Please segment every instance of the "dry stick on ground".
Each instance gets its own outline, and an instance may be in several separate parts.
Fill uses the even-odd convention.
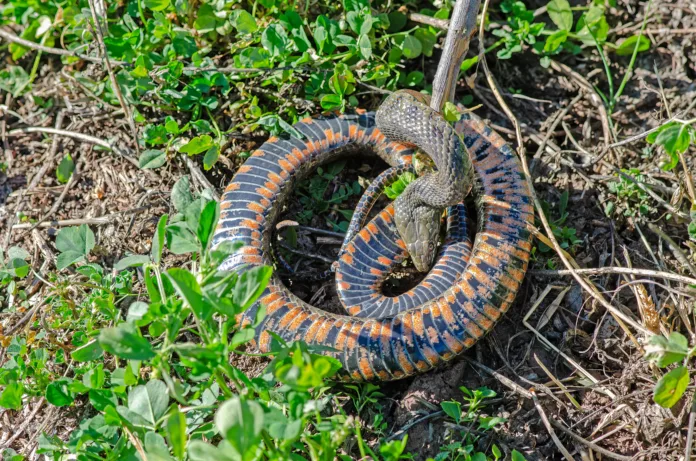
[[[550,421],[551,425],[552,425],[557,429],[561,431],[576,441],[599,453],[608,458],[617,460],[622,461],[631,461],[637,458],[628,456],[627,456],[614,453],[592,442],[585,439],[566,428],[561,424],[555,421]]]
[[[276,225],[276,231],[282,230],[283,228],[290,227],[295,227],[301,231],[306,231],[320,235],[341,239],[345,239],[345,233],[330,231],[325,229],[321,229],[308,226],[301,226],[298,222],[290,220],[283,220]]]
[[[105,148],[117,154],[138,168],[138,162],[134,158],[115,146],[104,140],[88,135],[80,133],[52,128],[44,127],[25,127],[14,129],[8,132],[8,136],[17,136],[26,133],[42,133],[58,135],[69,137],[85,142],[97,145]],[[144,170],[148,172],[152,170]]]
[[[696,270],[690,262],[687,257],[679,247],[674,240],[658,227],[652,223],[648,222],[648,227],[652,232],[656,234],[666,242],[672,251],[673,254],[678,261],[685,266],[688,267],[692,275],[696,275]]]
[[[530,271],[530,275],[541,276],[562,276],[573,275],[573,272],[582,275],[596,275],[619,274],[637,275],[641,276],[650,277],[661,278],[691,285],[696,285],[696,278],[692,278],[673,273],[646,269],[619,267],[603,267],[599,268],[586,268],[570,270],[536,270]]]
[[[480,4],[480,0],[457,0],[453,11],[453,15],[449,23],[446,39],[443,47],[441,60],[438,66],[432,85],[432,95],[430,107],[437,112],[441,111],[446,101],[454,101],[456,85],[461,65],[468,50],[470,39],[476,28],[476,22]]]
[[[551,228],[533,186],[533,180],[527,163],[520,124],[500,94],[486,61],[484,51],[484,28],[482,23],[479,32],[479,59],[489,84],[498,102],[515,128],[518,145],[518,154],[525,174],[529,183],[529,189],[540,219],[547,235],[560,259],[576,280],[588,293],[611,313],[614,317],[622,320],[643,333],[650,335],[650,331],[606,301],[593,284],[576,273],[572,265],[566,257]],[[483,11],[484,18],[490,0],[486,0]]]
[[[614,140],[611,135],[611,131],[608,113],[601,99],[591,84],[584,77],[567,66],[551,59],[551,67],[557,71],[565,74],[574,80],[585,90],[590,94],[592,103],[597,107],[602,124],[604,140],[605,143],[608,147]]]
[[[133,137],[133,141],[137,153],[140,154],[137,130],[133,119],[131,110],[124,98],[109,59],[104,40],[102,29],[102,16],[97,14],[97,7],[96,2],[100,2],[103,0],[88,0],[94,24],[95,35],[109,75],[113,92],[115,93],[129,125]]]
[[[480,369],[491,376],[495,377],[500,383],[522,396],[526,398],[531,399],[532,397],[531,393],[516,383],[500,373],[474,360],[465,357],[465,360],[474,366]]]
[[[399,437],[399,436],[404,434],[412,427],[426,420],[437,417],[444,416],[444,411],[440,410],[426,415],[412,421],[401,428],[396,432],[391,435],[385,439],[385,442],[388,442]]]
[[[30,414],[25,418],[22,424],[19,429],[15,430],[13,434],[0,448],[0,449],[9,448],[14,441],[22,435],[34,418],[45,402],[45,398],[41,397]]]
[[[555,433],[550,423],[548,418],[540,404],[534,389],[531,389],[530,391],[534,405],[544,425],[552,439],[552,440],[558,449],[568,461],[575,461]]]
[[[122,216],[134,213],[138,213],[152,208],[152,205],[147,205],[99,217],[89,218],[83,218],[60,220],[56,221],[42,222],[38,227],[42,228],[51,227],[78,226],[83,224],[92,225],[100,225],[107,224]],[[29,229],[34,225],[31,223],[23,223],[12,226],[13,229]]]
[[[449,25],[449,20],[442,19],[438,19],[433,17],[417,13],[410,13],[407,18],[414,22],[431,26],[440,29],[447,30]]]
[[[216,201],[220,201],[220,197],[213,185],[211,184],[199,168],[188,155],[184,155],[183,157],[186,164],[190,172],[194,179],[199,185],[203,189],[208,189],[211,193],[213,197]]]
[[[15,43],[27,48],[50,54],[62,56],[75,57],[93,63],[100,64],[104,61],[98,57],[94,57],[77,53],[67,50],[56,48],[47,47],[31,41],[23,39],[8,31],[0,28],[0,37],[9,42]],[[127,64],[126,62],[118,61],[114,61],[113,64],[122,66]]]
[[[692,402],[689,415],[689,419],[687,437],[686,441],[685,456],[685,461],[690,461],[691,457],[693,441],[693,437],[694,425],[696,421],[696,399],[692,395]]]
[[[677,300],[672,292],[669,290],[669,295],[683,323],[687,329],[692,340],[694,339],[694,331],[691,325],[691,320],[682,303]],[[650,256],[656,267],[661,268],[663,265],[655,254],[641,229],[639,225],[635,223],[635,227],[640,237],[641,242]],[[671,289],[668,279],[666,283],[670,290]]]
[[[560,112],[554,120],[551,125],[548,129],[544,137],[538,145],[537,151],[533,157],[532,165],[531,169],[534,170],[534,162],[539,159],[547,144],[550,139],[555,131],[558,125],[568,113],[583,97],[582,93],[580,93]]]

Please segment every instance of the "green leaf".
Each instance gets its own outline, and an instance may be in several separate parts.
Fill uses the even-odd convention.
[[[526,461],[526,458],[518,451],[513,449],[511,455],[511,461]]]
[[[571,31],[573,24],[573,16],[571,8],[567,0],[551,0],[547,5],[547,11],[551,19],[560,30]]]
[[[10,256],[6,269],[11,274],[15,277],[19,278],[23,278],[27,276],[30,270],[31,266],[23,259]]]
[[[179,152],[185,153],[189,155],[194,155],[199,154],[210,149],[213,145],[213,141],[210,135],[205,134],[200,136],[195,137],[183,146],[179,148]]]
[[[632,55],[637,44],[639,53],[650,49],[651,44],[650,40],[646,37],[641,35],[635,35],[626,39],[620,43],[616,49],[616,53],[621,56]]]
[[[77,262],[84,260],[89,253],[95,246],[94,234],[88,226],[84,224],[78,227],[70,227],[61,229],[56,238],[56,247],[60,252],[57,258],[56,266],[59,271]]]
[[[666,152],[671,155],[675,155],[686,151],[690,144],[691,138],[690,129],[689,125],[680,123],[673,123],[662,129],[655,139],[656,144],[664,146]]]
[[[239,33],[246,34],[251,34],[257,30],[257,26],[256,21],[252,15],[245,10],[241,9],[231,11],[230,17],[232,25],[236,28]]]
[[[235,348],[254,339],[255,333],[255,328],[242,328],[235,333],[230,342],[230,348],[234,349]]]
[[[0,395],[0,407],[12,410],[19,410],[22,406],[22,396],[24,392],[23,385],[19,382],[11,382],[5,386],[5,388]]]
[[[102,412],[106,411],[107,407],[111,407],[115,408],[118,403],[118,400],[113,391],[109,390],[99,389],[90,389],[88,394],[90,402],[95,409]]]
[[[232,294],[232,299],[235,305],[239,306],[242,311],[246,310],[255,302],[265,289],[272,274],[272,268],[268,266],[258,266],[250,269],[242,273],[239,278]]]
[[[10,93],[15,97],[17,97],[31,89],[29,74],[20,66],[8,66],[4,69],[0,70],[0,89],[1,89]]]
[[[372,57],[372,45],[368,35],[360,35],[360,36],[357,42],[361,57],[368,60]]]
[[[408,59],[414,59],[421,55],[422,51],[422,45],[420,41],[415,37],[411,35],[405,35],[402,45],[403,55]]]
[[[688,232],[689,236],[692,241],[696,241],[696,221],[693,221],[689,223],[688,228]]]
[[[172,268],[167,271],[168,276],[176,290],[196,314],[200,319],[207,320],[212,313],[212,307],[203,299],[201,288],[194,275],[186,269],[176,268]]]
[[[113,328],[102,329],[99,336],[99,345],[106,351],[121,358],[135,360],[147,360],[155,356],[152,346],[149,341],[142,337],[136,327],[129,323],[122,323]]]
[[[407,17],[404,13],[397,10],[392,12],[388,13],[389,24],[389,28],[387,30],[388,33],[393,33],[401,31],[407,23]]]
[[[152,241],[151,255],[152,261],[156,264],[160,263],[163,250],[165,242],[168,217],[166,214],[160,217],[155,234]]]
[[[103,356],[103,350],[99,344],[98,339],[94,339],[89,342],[71,352],[71,356],[75,361],[80,362],[88,362],[96,360]]]
[[[489,430],[502,423],[506,421],[506,418],[500,417],[479,417],[479,430]]]
[[[143,255],[129,255],[122,259],[117,262],[114,266],[114,271],[119,272],[130,267],[139,267],[146,264],[150,263],[150,257]]]
[[[272,57],[282,56],[291,43],[282,25],[278,24],[270,24],[262,34],[261,42],[264,48],[270,53]]]
[[[153,169],[158,168],[164,165],[166,161],[166,155],[165,151],[157,149],[150,149],[142,152],[139,158],[139,167],[143,169]]]
[[[671,408],[680,400],[689,384],[689,377],[688,368],[681,366],[666,374],[659,380],[655,388],[653,397],[655,402],[664,408]]]
[[[217,161],[220,153],[220,149],[218,145],[214,145],[207,151],[204,157],[203,161],[204,165],[204,169],[207,171],[211,169]]]
[[[424,79],[424,75],[422,72],[418,71],[412,71],[407,74],[407,75],[405,79],[405,82],[407,86],[415,86],[421,83]]]
[[[178,123],[172,116],[168,116],[165,118],[165,122],[164,126],[167,133],[174,135],[176,135],[180,133],[180,131]]]
[[[473,66],[478,63],[478,56],[474,56],[474,57],[466,59],[462,62],[460,69],[463,73],[469,69]]]
[[[199,245],[194,235],[185,223],[176,223],[167,226],[167,239],[169,251],[176,255],[196,252],[199,250]]]
[[[45,396],[48,402],[57,407],[61,407],[69,405],[75,400],[71,395],[68,389],[68,382],[63,380],[60,381],[56,381],[51,383],[47,386]]]
[[[153,11],[161,11],[167,8],[170,4],[170,0],[144,0],[143,3],[145,7]]]
[[[444,105],[442,113],[444,118],[449,122],[453,123],[459,121],[461,117],[461,114],[455,105],[448,101]]]
[[[653,335],[645,346],[645,358],[650,361],[655,361],[658,366],[662,368],[672,364],[683,360],[689,353],[689,347],[687,338],[677,332],[672,332],[668,338],[661,335]]]
[[[335,94],[327,94],[322,97],[320,101],[322,108],[328,110],[332,110],[343,107],[343,99],[341,95]]]
[[[28,260],[31,256],[28,252],[21,247],[15,246],[11,246],[7,252],[8,259],[15,259]],[[2,249],[0,249],[0,256],[2,253]]]
[[[178,406],[174,405],[171,411],[166,424],[167,438],[172,448],[172,452],[177,459],[183,460],[185,454],[187,438],[186,432],[187,428],[185,415],[180,412]]]
[[[183,212],[193,201],[193,196],[190,190],[190,181],[188,176],[183,176],[173,186],[171,193],[172,204],[177,212]]]
[[[194,23],[194,28],[203,34],[215,30],[218,22],[218,19],[215,14],[215,11],[211,5],[207,4],[202,4],[198,9],[196,19]]]
[[[568,35],[568,30],[560,30],[547,37],[544,47],[544,52],[548,53],[552,53],[559,49],[562,45],[567,39]]]
[[[441,406],[444,412],[457,423],[459,423],[461,419],[461,403],[454,401],[444,401],[446,402],[441,402]]]
[[[221,405],[215,416],[215,424],[222,436],[226,439],[239,455],[245,458],[245,454],[255,448],[260,441],[264,423],[264,412],[262,406],[256,401],[246,401],[237,396],[235,396]]]
[[[234,452],[233,456],[229,456],[220,449],[214,446],[199,440],[192,440],[189,444],[188,449],[189,461],[208,461],[212,460],[221,461],[238,461],[242,458]],[[224,441],[221,445],[226,444]]]
[[[132,412],[140,416],[154,427],[160,417],[164,415],[168,407],[169,401],[168,389],[164,382],[156,379],[147,382],[146,385],[139,385],[129,391],[128,396],[128,409]]]
[[[128,312],[126,318],[126,322],[133,323],[139,326],[137,322],[143,318],[147,313],[149,309],[149,306],[146,302],[137,301],[128,306]]]
[[[420,27],[414,32],[414,36],[419,40],[422,46],[422,54],[428,57],[432,56],[434,47],[438,40],[437,35],[429,30],[428,28]]]
[[[217,202],[213,201],[206,202],[206,204],[201,213],[197,229],[197,236],[203,249],[207,249],[211,237],[215,229],[219,214],[219,206]]]
[[[57,168],[56,173],[56,177],[59,182],[64,184],[68,182],[73,173],[75,168],[75,164],[70,154],[66,154],[62,159]]]

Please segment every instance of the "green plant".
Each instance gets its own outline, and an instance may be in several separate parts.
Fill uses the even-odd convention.
[[[623,216],[634,216],[638,215],[645,216],[649,215],[654,209],[649,198],[649,195],[634,182],[619,174],[618,180],[613,182],[608,183],[608,190],[616,196],[616,201],[610,201],[605,204],[605,213],[609,216],[619,209],[623,209]],[[637,169],[623,170],[622,171],[632,176],[637,182],[644,183],[646,178]]]
[[[653,398],[656,403],[665,408],[671,408],[680,400],[689,384],[690,378],[687,366],[689,359],[696,354],[696,348],[689,346],[688,341],[681,333],[673,332],[667,337],[656,335],[652,336],[645,348],[645,358],[661,368],[665,368],[673,364],[681,362],[681,365],[669,371],[659,379],[654,390]]]
[[[662,125],[655,131],[650,134],[646,139],[648,143],[663,147],[664,151],[668,155],[668,159],[662,163],[661,168],[666,171],[670,171],[674,169],[679,162],[679,155],[687,151],[692,143],[696,143],[696,130],[693,125],[696,121],[694,118],[693,120],[681,121],[676,120]]]
[[[348,394],[353,402],[358,414],[362,413],[366,406],[375,406],[377,410],[381,410],[381,405],[378,404],[379,399],[385,396],[380,390],[380,387],[371,383],[354,384],[345,385],[345,387],[348,391]]]
[[[151,250],[147,255],[126,255],[110,271],[97,262],[87,262],[95,245],[93,232],[86,226],[62,229],[56,240],[62,268],[71,268],[50,275],[51,291],[45,302],[49,310],[43,321],[49,329],[11,336],[5,345],[9,359],[0,369],[0,407],[17,410],[28,397],[42,396],[54,407],[69,407],[81,402],[89,406],[90,417],[81,422],[68,441],[42,434],[38,451],[52,459],[109,459],[208,460],[352,459],[352,455],[339,452],[348,437],[357,437],[359,452],[386,461],[411,458],[405,451],[406,440],[387,442],[371,447],[363,440],[360,424],[337,405],[337,393],[327,381],[341,367],[337,361],[300,342],[286,344],[276,336],[272,341],[272,359],[260,376],[250,377],[230,363],[229,355],[247,354],[242,348],[254,335],[253,327],[264,317],[261,308],[253,325],[240,328],[235,319],[258,299],[272,274],[269,267],[258,267],[239,274],[217,270],[221,262],[238,247],[226,244],[210,249],[210,239],[218,218],[218,204],[203,196],[194,196],[185,177],[174,185],[172,196],[175,215],[160,217],[153,236]],[[26,251],[12,247],[1,273],[3,282],[24,278],[29,272]],[[359,411],[370,405],[378,409],[379,387],[368,384],[346,387]],[[188,268],[165,268],[163,263],[166,253],[188,254],[193,264]],[[380,435],[387,427],[380,413],[375,416],[375,432]],[[134,289],[134,270],[142,275],[142,289]],[[71,338],[67,347],[56,336]],[[14,451],[3,455],[18,460]]]
[[[415,180],[416,178],[415,174],[410,172],[405,172],[399,176],[395,182],[385,188],[384,193],[390,200],[394,200],[405,190],[406,186]]]
[[[346,166],[346,160],[340,160],[318,168],[316,174],[299,184],[298,189],[302,210],[298,216],[298,221],[303,224],[308,224],[316,216],[322,217],[328,225],[338,231],[346,231],[353,212],[349,209],[345,209],[341,206],[350,198],[358,197],[363,192],[358,180],[345,184],[340,184],[329,194],[330,186],[336,183],[337,178]]]
[[[564,225],[569,215],[567,211],[569,197],[569,193],[566,189],[561,195],[558,204],[554,213],[557,217],[549,222],[551,226],[554,235],[558,240],[561,247],[572,252],[576,246],[583,242],[577,238],[577,230],[573,228]],[[545,214],[548,218],[552,216],[550,205],[546,201],[542,201],[542,207]],[[543,253],[548,253],[553,250],[543,242],[538,242],[539,251]]]
[[[489,388],[483,387],[473,390],[464,387],[460,387],[466,407],[462,408],[462,403],[454,400],[441,403],[442,411],[457,425],[445,436],[450,443],[440,448],[440,452],[432,461],[485,461],[502,459],[502,454],[499,448],[494,444],[491,448],[492,457],[487,456],[486,453],[476,450],[475,445],[478,437],[472,435],[470,431],[475,428],[481,432],[486,432],[505,422],[505,418],[497,417],[482,416],[481,411],[486,404],[486,400],[495,397],[496,393]],[[519,452],[513,451],[513,459],[525,460]],[[453,440],[457,433],[462,440]]]

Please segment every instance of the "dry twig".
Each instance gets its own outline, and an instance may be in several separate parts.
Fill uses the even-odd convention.
[[[530,392],[535,407],[544,425],[552,439],[554,443],[558,449],[568,461],[575,461],[555,433],[545,412],[539,402],[534,389],[531,389]]]

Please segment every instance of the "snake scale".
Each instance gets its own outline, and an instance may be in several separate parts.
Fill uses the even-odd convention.
[[[376,154],[392,167],[369,187],[356,209],[356,216],[365,217],[381,188],[400,171],[410,168],[415,145],[431,156],[438,170],[413,181],[397,199],[366,224],[354,219],[336,265],[337,291],[349,315],[336,315],[309,305],[292,293],[275,273],[257,303],[239,317],[242,324],[251,324],[261,304],[266,307],[266,316],[256,328],[255,345],[264,352],[269,350],[272,332],[287,341],[301,340],[321,347],[342,363],[339,379],[357,381],[398,379],[428,370],[459,355],[487,333],[511,305],[524,277],[531,250],[531,235],[527,227],[533,220],[533,208],[527,183],[518,159],[503,139],[480,120],[465,113],[453,128],[428,108],[421,96],[399,91],[386,100],[377,112],[304,119],[294,126],[305,138],[273,137],[256,150],[238,170],[221,199],[219,222],[213,240],[213,247],[224,241],[242,241],[242,248],[222,264],[221,269],[241,271],[259,265],[273,265],[272,244],[275,226],[295,184],[318,166],[347,155],[366,152]],[[420,284],[400,296],[388,297],[380,292],[386,274],[410,254],[418,270],[430,270]],[[471,184],[477,213],[477,231],[473,245],[468,236],[466,210],[462,200]],[[445,241],[438,250],[431,242],[439,240],[439,223],[444,209],[447,213]],[[435,224],[421,226],[424,216]],[[418,200],[411,193],[419,189]]]

